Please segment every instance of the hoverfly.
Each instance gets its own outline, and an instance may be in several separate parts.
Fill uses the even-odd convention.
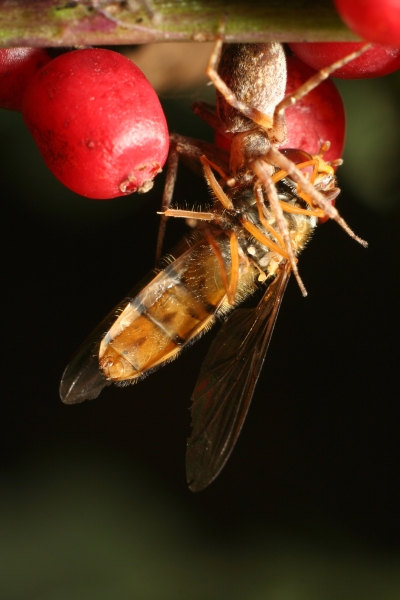
[[[163,216],[185,217],[194,221],[194,231],[177,248],[168,262],[157,274],[153,273],[131,291],[128,297],[102,321],[68,365],[62,377],[60,392],[63,401],[71,404],[94,398],[109,384],[126,385],[137,380],[178,356],[181,350],[210,328],[219,317],[225,319],[204,361],[192,398],[192,434],[188,442],[186,461],[187,478],[191,491],[202,490],[218,475],[230,455],[242,427],[266,353],[289,277],[292,270],[304,295],[305,289],[298,273],[296,257],[307,243],[320,217],[326,214],[337,221],[353,237],[365,245],[349,228],[331,204],[338,194],[333,167],[323,160],[324,144],[319,155],[311,156],[301,150],[277,151],[285,136],[284,108],[306,94],[316,82],[307,82],[294,95],[285,98],[285,59],[280,43],[229,45],[222,58],[221,73],[230,73],[229,89],[217,71],[222,44],[219,38],[210,60],[208,72],[219,93],[219,109],[215,115],[204,105],[197,104],[197,112],[215,127],[234,134],[228,167],[223,153],[202,143],[171,135],[171,152],[163,201]],[[207,213],[169,209],[179,154],[200,161],[213,194],[213,204]],[[255,309],[234,308],[258,288],[258,282],[268,284],[264,296]],[[251,77],[250,69],[265,70],[263,95],[259,90],[263,77],[257,77],[258,86],[244,86],[244,73]],[[220,175],[222,182],[217,181],[213,171]]]

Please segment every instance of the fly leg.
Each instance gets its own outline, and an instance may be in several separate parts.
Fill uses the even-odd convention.
[[[287,222],[284,216],[283,209],[279,202],[277,191],[270,172],[269,165],[262,159],[256,159],[251,162],[251,168],[259,180],[266,191],[270,206],[276,220],[279,230],[279,232],[283,239],[285,249],[287,253],[288,259],[303,296],[307,296],[307,292],[298,272],[296,257]],[[266,158],[269,161],[268,154]],[[304,180],[307,181],[305,177],[303,176]]]
[[[296,182],[312,201],[314,205],[322,209],[325,214],[330,218],[336,221],[348,234],[352,238],[366,248],[368,243],[356,235],[340,215],[337,210],[325,196],[314,187],[297,167],[294,163],[277,150],[271,147],[268,151],[264,158],[269,163],[285,171],[292,180]],[[252,164],[258,164],[263,162],[260,158]],[[261,165],[261,170],[266,171],[266,163],[264,168]]]
[[[173,195],[177,174],[179,158],[181,157],[186,158],[191,166],[201,163],[201,158],[206,152],[210,157],[209,164],[213,166],[223,178],[227,179],[229,177],[225,173],[228,169],[229,154],[222,149],[218,149],[212,144],[198,140],[181,136],[177,134],[171,134],[170,139],[171,145],[167,165],[166,178],[162,200],[162,209],[156,249],[156,262],[162,257],[162,246],[166,227],[166,223],[169,216],[179,216],[184,217],[184,214],[172,214],[170,207]]]
[[[218,166],[211,161],[204,155],[200,157],[200,161],[203,167],[205,177],[217,199],[227,211],[234,211],[234,206],[232,202],[216,179],[212,171],[212,167],[221,175],[223,179],[228,179],[227,175]],[[171,198],[171,194],[165,193],[163,198],[163,211],[160,213],[166,218],[170,216],[190,219],[203,220],[210,220],[219,221],[221,220],[219,215],[213,212],[207,212],[173,209],[169,208]],[[167,173],[167,183],[169,183]],[[166,183],[165,189],[167,189],[167,185]],[[170,186],[168,185],[168,192]],[[166,201],[164,202],[164,197]]]
[[[303,209],[297,206],[293,206],[281,201],[279,201],[284,212],[288,212],[294,214],[303,214],[309,216],[315,216],[319,218],[324,218],[325,214],[321,208],[316,209],[310,197],[302,191],[298,184],[297,195],[305,201],[309,205],[311,210]],[[313,185],[318,174],[319,161],[317,156],[311,160],[296,164],[297,169],[301,170],[308,167],[313,167],[313,171],[309,180]],[[288,176],[288,172],[280,168],[272,177],[273,182],[276,183]]]
[[[231,270],[229,281],[228,280],[228,273],[226,267],[226,263],[220,248],[211,232],[207,228],[203,232],[204,237],[214,252],[217,258],[220,270],[222,280],[226,293],[228,302],[230,305],[234,305],[239,277],[239,265],[240,261],[238,240],[235,232],[231,230],[226,232],[229,236],[230,240]]]
[[[230,239],[231,271],[229,278],[224,257],[218,244],[215,239],[216,238],[206,226],[202,230],[202,234],[214,252],[217,258],[221,274],[221,278],[224,286],[229,304],[234,305],[239,277],[239,265],[240,261],[239,254],[239,246],[237,237],[234,231],[230,230],[226,231]],[[172,209],[168,209],[163,213],[159,213],[166,217],[178,217],[187,219],[189,221],[212,221],[217,222],[221,220],[218,214],[210,212],[201,212],[186,210]]]
[[[219,170],[217,165],[213,164],[204,154],[200,159],[203,166],[205,177],[215,195],[220,202],[226,210],[232,211],[234,210],[234,206],[231,200],[226,194],[216,179],[212,171],[211,167],[215,168],[227,181],[228,177],[224,173]]]

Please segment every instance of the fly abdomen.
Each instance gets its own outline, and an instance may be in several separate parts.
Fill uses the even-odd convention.
[[[106,377],[114,381],[124,381],[138,378],[148,370],[176,357],[185,345],[209,326],[214,320],[216,312],[225,298],[226,293],[221,276],[221,270],[216,254],[209,244],[203,240],[192,247],[153,279],[125,308],[101,342],[99,353],[99,363]],[[226,246],[229,244],[225,235],[220,235],[217,239],[229,275],[230,269],[230,256]]]

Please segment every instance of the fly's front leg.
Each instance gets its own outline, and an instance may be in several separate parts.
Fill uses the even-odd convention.
[[[200,164],[205,153],[212,159],[208,161],[225,180],[229,177],[225,174],[229,167],[229,155],[225,150],[216,148],[213,144],[190,138],[176,134],[171,134],[170,139],[171,144],[167,164],[166,178],[162,200],[161,222],[159,228],[156,250],[156,260],[158,261],[162,255],[162,247],[165,234],[166,223],[169,216],[178,216],[183,217],[186,215],[180,214],[172,214],[170,208],[176,181],[179,158],[183,157]],[[181,213],[185,211],[174,211]]]
[[[300,185],[301,189],[305,192],[317,207],[321,208],[328,217],[334,220],[356,241],[367,248],[368,243],[356,235],[341,216],[337,210],[325,196],[315,188],[297,167],[294,163],[277,150],[271,147],[265,156],[265,160],[279,168],[287,172],[289,177],[296,183]]]
[[[287,222],[280,204],[276,188],[271,175],[269,166],[263,159],[257,159],[251,162],[251,167],[255,174],[262,184],[267,194],[270,206],[275,218],[281,235],[283,240],[290,264],[303,296],[307,295],[306,289],[300,277],[297,266],[297,262]],[[270,160],[267,155],[266,160]]]
[[[281,206],[283,211],[294,214],[303,214],[309,216],[315,216],[322,219],[325,215],[321,208],[315,209],[313,204],[311,198],[301,191],[300,185],[298,186],[297,195],[305,201],[309,205],[311,210],[307,210],[296,206],[288,205],[287,203],[280,201]],[[307,167],[313,167],[313,171],[309,180],[312,185],[314,182],[318,173],[318,168],[319,162],[317,158],[313,159],[296,165],[299,171]],[[273,183],[276,183],[287,177],[288,172],[281,169],[272,176]]]

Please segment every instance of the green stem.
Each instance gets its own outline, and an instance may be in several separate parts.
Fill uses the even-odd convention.
[[[330,0],[168,0],[12,0],[0,0],[0,46],[6,47],[19,46],[63,46],[133,44],[163,41],[209,41],[214,39],[226,15],[225,37],[228,42],[289,41],[351,41],[357,39],[340,20]]]

